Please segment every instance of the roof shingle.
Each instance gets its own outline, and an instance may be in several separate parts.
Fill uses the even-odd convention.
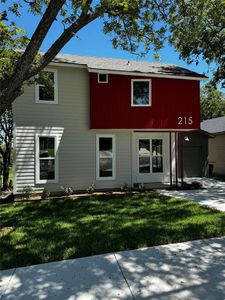
[[[215,118],[207,120],[206,120],[201,123],[201,129],[209,132],[214,134],[218,133],[222,133],[225,132],[225,116],[221,117]]]
[[[131,60],[119,59],[106,58],[102,58],[90,56],[83,56],[64,54],[58,54],[53,61],[53,62],[57,63],[61,63],[81,65],[85,66],[89,69],[103,70],[125,72],[129,73],[130,72],[140,74],[140,73],[169,76],[186,77],[193,77],[201,79],[207,78],[206,76],[175,65],[173,64],[169,64],[157,62],[147,62]]]

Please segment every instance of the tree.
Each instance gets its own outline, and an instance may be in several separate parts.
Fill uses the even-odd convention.
[[[13,119],[12,110],[6,110],[2,116],[0,118],[0,153],[2,157],[3,166],[2,170],[3,178],[3,190],[6,190],[8,187],[9,176],[9,172],[11,160],[12,143],[13,133],[12,135],[13,127]]]
[[[218,67],[214,75],[215,81],[224,80],[224,39],[225,35],[224,31],[225,19],[224,8],[225,0],[191,0],[187,1],[181,0],[79,0],[21,0],[15,1],[0,0],[5,10],[0,11],[0,28],[1,32],[0,43],[0,113],[10,106],[17,97],[23,93],[23,82],[30,83],[35,80],[35,75],[45,68],[60,51],[66,43],[76,36],[80,30],[98,18],[102,19],[104,27],[103,32],[111,36],[112,43],[115,48],[119,47],[132,53],[139,53],[140,57],[152,50],[156,53],[161,49],[165,40],[169,38],[170,42],[177,48],[183,58],[190,62],[195,58],[196,64],[201,56],[209,63],[214,62],[218,63]],[[26,9],[32,14],[42,16],[39,23],[30,39],[26,35],[15,23],[9,20],[6,11],[9,11],[17,16],[21,16],[22,9]],[[44,55],[39,55],[39,50],[49,30],[54,22],[61,22],[64,29],[56,38]]]
[[[189,0],[191,1],[177,0],[177,7],[175,11],[170,17],[170,29],[172,33],[170,37],[170,41],[176,48],[180,54],[180,57],[190,63],[194,62],[198,64],[200,59],[204,59],[209,64],[215,64],[213,78],[211,82],[215,86],[217,82],[221,81],[223,87],[225,83],[225,0]]]
[[[225,116],[225,95],[214,87],[212,86],[206,86],[201,89],[201,118],[202,122],[204,120]]]
[[[52,61],[55,56],[72,37],[76,36],[81,29],[98,18],[102,18],[104,25],[104,33],[113,35],[112,42],[115,47],[121,46],[124,49],[135,53],[141,43],[143,45],[142,52],[149,51],[152,46],[156,51],[162,46],[165,30],[164,25],[159,26],[160,14],[157,7],[153,5],[155,1],[145,0],[103,0],[99,1],[87,0],[81,0],[77,1],[71,0],[38,0],[34,1],[30,0],[11,1],[8,5],[5,0],[0,0],[5,5],[7,10],[19,16],[22,8],[27,8],[30,13],[41,15],[41,19],[30,40],[26,36],[14,23],[9,21],[5,11],[1,13],[0,66],[1,73],[0,82],[0,102],[2,112],[6,108],[23,92],[22,88],[23,84],[31,79]],[[37,54],[49,30],[55,21],[63,23],[64,29],[49,48],[42,56]],[[15,51],[15,48],[20,49],[24,49],[24,51]]]

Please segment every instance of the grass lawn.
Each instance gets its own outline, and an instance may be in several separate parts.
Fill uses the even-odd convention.
[[[225,235],[225,214],[199,205],[192,202],[172,198],[154,193],[142,193],[144,194],[126,195],[94,196],[70,199],[46,200],[38,202],[31,202],[0,205],[1,219],[0,264],[0,268],[4,269],[59,260],[86,256],[116,251],[132,249],[143,247],[212,237]]]

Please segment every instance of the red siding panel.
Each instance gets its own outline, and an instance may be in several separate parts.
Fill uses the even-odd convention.
[[[200,98],[199,81],[193,80],[170,79],[164,78],[151,78],[152,82],[152,107],[131,107],[131,79],[138,78],[131,76],[108,74],[108,84],[97,82],[97,73],[90,73],[90,80],[91,122],[90,127],[93,129],[195,129],[200,128]],[[187,124],[189,116],[193,119],[193,124]],[[182,117],[182,124],[178,124],[178,117]]]

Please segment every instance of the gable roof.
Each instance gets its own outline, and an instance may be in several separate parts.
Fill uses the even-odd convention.
[[[215,118],[207,120],[201,122],[201,129],[207,131],[211,133],[217,134],[221,133],[225,133],[225,116],[221,117]]]
[[[169,64],[157,62],[147,62],[131,60],[119,59],[106,58],[102,58],[90,56],[83,56],[64,54],[59,54],[54,58],[53,62],[58,64],[79,65],[87,68],[89,72],[97,72],[104,71],[110,73],[124,73],[128,75],[132,73],[134,75],[138,75],[164,77],[172,77],[201,80],[207,79],[206,76],[172,64]]]

